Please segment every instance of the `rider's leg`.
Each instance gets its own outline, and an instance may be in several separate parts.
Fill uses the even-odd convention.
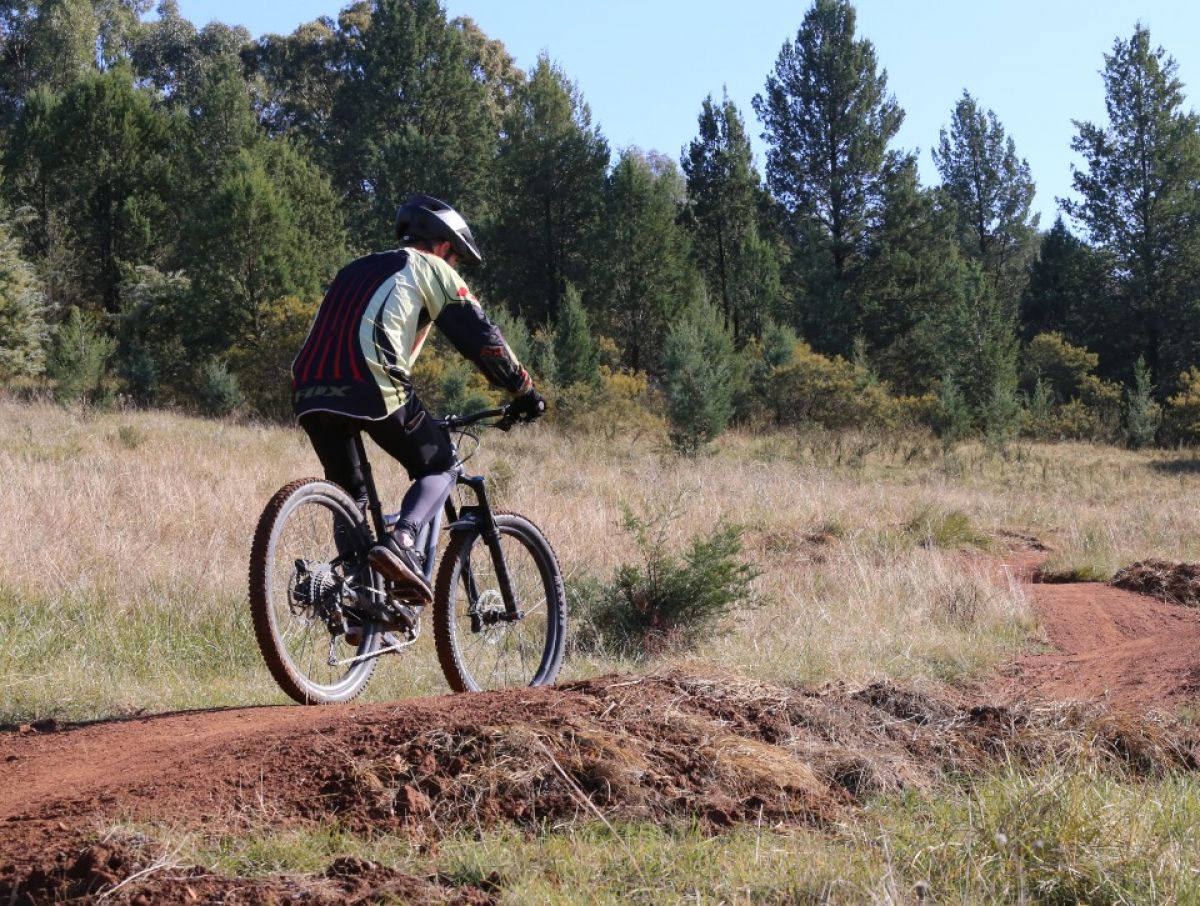
[[[372,439],[404,466],[413,483],[402,500],[394,535],[399,542],[401,534],[408,536],[401,546],[410,547],[423,528],[441,508],[455,485],[457,477],[453,450],[445,430],[437,425],[414,394],[402,408],[403,419],[391,419],[371,424],[368,430]]]
[[[360,463],[354,449],[354,438],[360,427],[359,422],[346,416],[322,412],[307,413],[300,420],[300,424],[307,434],[322,465],[326,478],[348,491],[362,513],[366,513],[368,497]],[[353,552],[356,546],[351,530],[335,517],[334,522],[334,540],[339,555],[343,557]]]
[[[300,425],[307,434],[322,465],[327,479],[336,483],[348,492],[361,509],[365,509],[367,498],[366,484],[353,451],[354,437],[363,423],[349,417],[325,412],[311,412],[300,418]]]
[[[420,554],[415,548],[415,542],[422,528],[441,507],[455,485],[454,454],[445,430],[435,423],[415,396],[411,396],[404,407],[391,418],[370,424],[366,429],[375,442],[404,465],[413,483],[402,502],[397,523],[390,537],[371,550],[370,563],[385,576],[412,588],[425,604],[432,600],[432,592],[424,577]]]

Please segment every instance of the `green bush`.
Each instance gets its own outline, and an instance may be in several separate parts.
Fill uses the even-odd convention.
[[[1133,388],[1126,391],[1127,396],[1126,415],[1126,435],[1129,445],[1136,449],[1152,445],[1162,423],[1162,408],[1153,398],[1154,388],[1151,382],[1150,371],[1140,356],[1135,365],[1135,384]]]
[[[195,392],[194,355],[185,341],[195,341],[195,318],[191,280],[182,272],[163,273],[149,265],[126,270],[121,287],[121,311],[118,322],[118,345],[117,369],[124,382],[126,392],[139,402],[153,404],[180,402],[193,399]]]
[[[973,431],[973,418],[971,410],[959,384],[952,375],[947,374],[938,385],[937,404],[933,411],[932,428],[947,448],[970,436]]]
[[[1046,333],[1034,336],[1022,354],[1021,387],[1028,401],[1024,432],[1027,436],[1045,440],[1115,440],[1121,432],[1122,394],[1118,384],[1102,380],[1093,373],[1099,362],[1098,356],[1084,348],[1071,345],[1058,333]]]
[[[61,402],[98,401],[104,393],[104,382],[107,364],[116,349],[115,341],[102,332],[97,317],[73,306],[65,321],[57,328],[47,364],[47,374],[53,380],[55,397]]]
[[[631,443],[644,436],[661,436],[665,429],[660,396],[652,389],[647,374],[600,366],[598,384],[577,383],[564,388],[549,388],[548,420],[571,430],[600,434],[608,441],[620,440],[622,444]]]
[[[197,397],[202,410],[207,416],[222,417],[230,414],[244,405],[244,399],[236,375],[232,374],[226,364],[219,359],[213,358],[207,361],[200,371]]]
[[[289,296],[260,307],[257,328],[229,351],[228,358],[231,372],[248,407],[261,416],[287,421],[292,418],[291,364],[306,338],[317,308],[316,300]]]
[[[625,511],[624,528],[635,537],[643,563],[620,566],[612,582],[593,590],[594,596],[588,608],[587,622],[600,648],[622,656],[643,657],[690,648],[723,629],[722,623],[735,609],[755,603],[751,585],[759,571],[741,559],[743,529],[737,525],[719,524],[707,535],[694,538],[680,557],[669,552],[665,533],[673,517],[665,512],[645,520]]]
[[[890,417],[891,401],[884,386],[873,381],[865,369],[839,357],[828,358],[817,353],[803,340],[794,346],[790,361],[771,370],[766,385],[768,398],[773,406],[776,422],[782,425],[815,425],[832,429],[869,426],[887,422]]]
[[[703,303],[696,303],[673,326],[666,340],[664,355],[666,373],[665,384],[672,443],[680,453],[694,454],[724,431],[733,413],[733,402],[738,384],[738,364],[731,339],[715,309]]]
[[[1175,443],[1195,444],[1200,441],[1200,367],[1192,367],[1180,374],[1178,392],[1167,400],[1164,428],[1168,439]]]

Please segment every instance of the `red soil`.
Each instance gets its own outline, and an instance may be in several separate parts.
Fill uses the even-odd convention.
[[[873,791],[935,784],[945,775],[983,769],[998,752],[1030,761],[1088,747],[1093,754],[1148,773],[1197,766],[1195,734],[1140,720],[1141,713],[1190,707],[1200,694],[1200,611],[1100,584],[1066,583],[1027,586],[1053,653],[1021,657],[979,693],[907,690],[883,683],[860,689],[785,690],[721,676],[608,677],[560,688],[329,708],[267,707],[160,715],[74,727],[40,726],[0,731],[0,903],[44,903],[110,892],[109,902],[364,902],[380,897],[418,903],[491,903],[498,888],[489,880],[465,887],[437,877],[413,877],[363,861],[339,859],[320,875],[239,881],[172,864],[155,844],[129,836],[96,841],[114,822],[146,823],[204,835],[335,824],[359,834],[402,834],[425,846],[447,833],[504,823],[528,828],[602,814],[618,820],[698,820],[715,831],[738,822],[822,825]],[[1104,703],[1044,716],[1047,699]],[[1034,553],[1011,565],[1024,578],[1034,577]]]
[[[1153,711],[1171,712],[1200,702],[1200,611],[1099,583],[1062,583],[1030,585],[1030,596],[1040,624],[1055,652],[1021,657],[1011,666],[999,687],[1005,700],[1047,699],[1104,702],[1113,710],[1133,713]]]

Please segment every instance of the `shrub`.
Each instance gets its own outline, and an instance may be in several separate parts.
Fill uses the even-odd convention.
[[[600,646],[616,654],[639,657],[687,649],[722,629],[722,623],[735,609],[754,603],[751,584],[759,571],[741,559],[743,529],[737,525],[719,524],[707,535],[693,539],[680,558],[669,553],[665,533],[674,515],[665,511],[645,520],[626,510],[623,527],[633,535],[642,557],[642,563],[619,567],[612,582],[600,588],[591,602],[588,622]]]
[[[981,418],[985,437],[990,447],[1003,449],[1019,431],[1022,415],[1022,409],[1014,389],[1009,383],[999,379],[993,387],[991,396],[981,412]]]
[[[199,403],[204,414],[215,417],[222,417],[230,414],[244,405],[244,398],[236,376],[231,373],[226,363],[219,359],[213,358],[205,362],[200,370],[197,395]]]
[[[307,334],[317,308],[316,300],[288,296],[261,307],[255,332],[228,352],[230,369],[248,406],[260,415],[288,421],[292,415],[291,382],[291,365]]]
[[[672,443],[679,452],[692,455],[724,431],[733,411],[733,401],[738,382],[737,364],[732,341],[713,307],[697,302],[673,326],[666,340],[664,355],[666,374],[665,382]]]
[[[1023,352],[1021,386],[1029,401],[1025,430],[1028,435],[1044,439],[1113,440],[1121,433],[1122,395],[1120,385],[1102,380],[1093,373],[1099,362],[1098,356],[1084,348],[1071,345],[1058,333],[1044,333],[1034,337]]]
[[[771,369],[767,383],[767,395],[774,409],[776,423],[784,425],[813,424],[832,429],[867,426],[886,422],[890,415],[890,399],[884,386],[872,381],[866,370],[839,357],[828,358],[817,353],[804,341],[798,341],[794,347],[790,362]]]
[[[1136,449],[1151,445],[1154,441],[1162,422],[1162,408],[1153,398],[1154,388],[1151,382],[1150,371],[1140,356],[1135,365],[1134,375],[1135,383],[1132,389],[1127,390],[1126,423],[1126,435],[1130,446]]]
[[[413,383],[417,393],[427,409],[436,416],[453,412],[460,413],[489,406],[499,398],[476,368],[450,347],[449,343],[434,329],[413,370]]]
[[[1164,426],[1169,439],[1178,443],[1195,443],[1200,440],[1200,367],[1194,366],[1180,374],[1178,392],[1167,400]]]
[[[73,306],[66,319],[57,329],[47,364],[47,374],[55,383],[54,395],[60,402],[95,401],[103,395],[106,366],[116,347],[115,341],[103,333],[95,316]]]
[[[971,435],[973,428],[973,420],[970,408],[960,386],[953,376],[948,374],[942,380],[938,388],[937,403],[931,425],[945,446],[949,447]]]
[[[194,360],[184,339],[194,340],[195,321],[191,280],[182,272],[164,273],[150,266],[140,266],[126,271],[121,286],[121,309],[118,331],[118,370],[127,391],[134,399],[147,403],[162,403],[193,397],[195,393],[194,369],[188,365]]]
[[[1055,401],[1064,402],[1080,396],[1083,385],[1094,372],[1099,362],[1099,357],[1085,348],[1071,345],[1057,332],[1038,334],[1031,339],[1022,356],[1021,385],[1027,393],[1031,392],[1038,381],[1045,382]]]
[[[966,514],[956,510],[942,511],[927,506],[920,508],[904,526],[905,532],[916,539],[918,543],[925,547],[935,547],[945,549],[959,549],[966,547],[987,548],[991,546],[991,540],[976,528]]]
[[[556,424],[590,433],[597,432],[610,442],[619,438],[624,444],[648,435],[660,435],[666,428],[661,414],[661,401],[652,389],[647,374],[600,366],[599,384],[581,383],[550,391],[548,418]]]

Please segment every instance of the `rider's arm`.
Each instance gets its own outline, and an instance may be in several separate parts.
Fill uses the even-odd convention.
[[[493,386],[507,390],[515,396],[528,392],[533,386],[529,376],[506,343],[498,327],[488,319],[478,304],[465,302],[446,305],[434,322],[460,354],[475,364]]]
[[[515,396],[526,393],[534,387],[529,376],[507,344],[499,328],[487,318],[478,302],[452,267],[436,256],[422,255],[425,264],[418,276],[429,313],[434,322],[459,353],[475,364],[493,386],[506,390]]]

